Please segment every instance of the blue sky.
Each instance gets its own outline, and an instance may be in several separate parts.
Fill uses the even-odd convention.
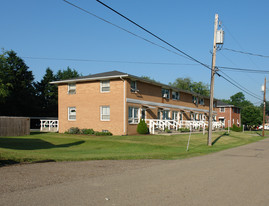
[[[23,58],[38,81],[42,78],[48,66],[55,72],[61,69],[66,69],[68,65],[84,75],[116,70],[139,76],[149,76],[165,84],[172,82],[178,77],[189,77],[194,81],[200,81],[210,84],[210,70],[198,65],[187,59],[167,51],[131,35],[75,8],[60,0],[2,0],[0,9],[1,25],[0,37],[1,41],[0,47],[6,50],[14,50],[19,56]],[[265,0],[224,1],[174,0],[103,0],[103,2],[122,13],[183,51],[206,64],[211,65],[211,54],[213,43],[214,15],[218,12],[225,34],[225,41],[223,47],[265,55],[269,55],[268,46],[269,20],[269,2]],[[109,10],[94,0],[68,0],[71,2],[93,13],[158,44],[168,47],[152,37]],[[217,51],[216,65],[223,66],[265,70],[269,70],[269,59],[240,54],[225,50]],[[238,83],[262,98],[261,86],[264,81],[265,74],[257,74],[237,72],[226,70],[222,70]],[[216,75],[214,97],[227,99],[240,90]],[[165,63],[177,63],[177,65],[155,64],[136,64],[113,62],[81,61],[51,60],[30,59],[25,57],[31,57],[117,61]],[[256,104],[261,104],[260,100],[245,94],[246,98]]]

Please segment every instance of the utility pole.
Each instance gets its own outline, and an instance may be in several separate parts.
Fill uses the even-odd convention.
[[[215,14],[214,32],[213,50],[212,57],[212,63],[211,76],[210,93],[210,102],[209,113],[208,130],[208,140],[207,142],[208,146],[212,146],[212,118],[213,110],[214,92],[214,82],[215,70],[216,52],[217,48],[216,39],[217,35],[218,21],[218,14]]]
[[[265,118],[266,104],[266,79],[265,77],[264,84],[264,102],[263,117],[263,127],[262,136],[264,136],[264,132],[265,122]]]

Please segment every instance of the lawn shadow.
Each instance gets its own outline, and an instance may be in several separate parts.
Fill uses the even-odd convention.
[[[1,138],[0,136],[0,148],[4,148],[22,150],[33,150],[44,149],[61,148],[74,146],[79,145],[84,143],[86,141],[79,141],[71,143],[65,144],[55,145],[49,142],[39,139],[33,139],[15,138]]]
[[[216,138],[212,143],[213,146],[221,137],[225,136],[229,136],[229,135],[226,131],[225,133]]]

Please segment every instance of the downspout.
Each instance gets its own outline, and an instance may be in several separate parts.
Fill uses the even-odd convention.
[[[123,134],[126,135],[126,90],[125,83],[125,79],[123,79],[120,75],[120,78],[123,82],[124,87],[123,88],[123,108],[124,106],[123,111],[123,116],[124,114],[123,119],[123,129],[124,127],[123,132]]]
[[[229,124],[230,128],[232,126],[231,123],[232,125],[231,118],[231,112],[232,108],[230,106],[230,126]]]

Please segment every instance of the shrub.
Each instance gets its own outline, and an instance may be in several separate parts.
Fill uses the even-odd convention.
[[[190,129],[186,128],[179,128],[178,130],[181,132],[190,132]]]
[[[237,127],[234,123],[231,129],[233,131],[238,132],[242,132],[243,131],[243,127],[241,126],[242,127]]]
[[[171,131],[167,126],[164,131],[167,133],[171,133]]]
[[[95,131],[92,129],[82,129],[81,132],[83,134],[91,135],[95,134]]]
[[[66,132],[69,134],[80,134],[80,129],[77,127],[72,127]]]
[[[137,126],[137,132],[140,134],[148,134],[149,132],[149,130],[145,121],[146,120],[141,119],[143,120],[140,120],[139,124]]]
[[[108,131],[109,132],[100,132],[96,131],[95,134],[97,136],[112,136],[113,134],[112,133]]]

